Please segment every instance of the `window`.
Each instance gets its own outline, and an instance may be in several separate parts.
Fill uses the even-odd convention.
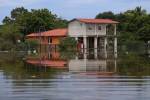
[[[88,30],[92,30],[92,25],[88,24]]]
[[[98,30],[102,30],[101,26],[98,26]]]
[[[89,25],[88,30],[92,30],[92,26],[91,28]]]
[[[42,37],[43,42],[44,41],[44,37]]]
[[[48,43],[52,43],[52,38],[48,37]]]

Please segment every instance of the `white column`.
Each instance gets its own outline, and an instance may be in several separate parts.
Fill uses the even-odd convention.
[[[117,57],[117,37],[115,37],[114,42],[114,53],[116,59]]]
[[[78,51],[79,48],[78,47],[78,37],[75,37],[75,39],[77,43],[76,47]]]
[[[97,31],[96,24],[95,25],[95,36],[96,34],[97,36],[97,32],[96,29]]]
[[[107,37],[105,37],[104,42],[104,50],[105,58],[107,58]]]
[[[115,35],[114,42],[114,55],[116,59],[117,57],[117,39],[116,34],[117,36],[116,24],[114,24],[114,37]]]
[[[78,41],[78,37],[75,37],[75,40]]]
[[[78,55],[77,56],[76,54],[75,59],[78,60]]]
[[[87,52],[87,37],[83,37],[84,42],[83,40],[84,44],[83,42],[84,46],[84,50],[86,54]]]
[[[116,35],[116,23],[114,26],[114,35]]]
[[[97,58],[97,44],[98,40],[97,42],[97,37],[94,37],[94,50],[95,58]]]
[[[97,44],[98,40],[97,42],[97,37],[94,37],[94,48],[97,49]]]

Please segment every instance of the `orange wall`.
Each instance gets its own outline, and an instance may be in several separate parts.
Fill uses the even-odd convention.
[[[59,44],[60,42],[60,38],[58,37],[52,37],[52,44]]]
[[[52,43],[51,44],[59,45],[58,44],[60,43],[60,39],[64,37],[51,37],[52,39]],[[43,37],[41,38],[42,42],[41,40],[42,44],[48,44],[48,37]],[[29,38],[27,39],[34,40],[40,40],[40,38],[38,37],[31,37],[33,38]]]

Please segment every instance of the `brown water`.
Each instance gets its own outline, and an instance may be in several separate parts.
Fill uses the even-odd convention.
[[[69,53],[63,54],[55,53],[47,54],[41,57],[33,56],[16,56],[16,54],[1,54],[0,65],[0,100],[150,100],[150,63],[149,58],[144,56],[140,56],[136,54],[131,54],[120,56],[116,59],[117,58],[112,58],[106,59],[102,57],[98,56],[95,59],[94,55],[88,55]]]

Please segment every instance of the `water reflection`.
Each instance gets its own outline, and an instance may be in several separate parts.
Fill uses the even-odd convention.
[[[117,60],[115,59],[105,59],[98,55],[92,54],[78,54],[75,59],[72,59],[68,61],[68,68],[70,72],[86,72],[86,74],[102,74],[106,75],[106,74],[110,75],[111,74],[115,74],[115,73],[117,69]]]
[[[60,53],[58,52],[51,52],[47,53],[43,53],[39,56],[37,57],[27,56],[26,59],[26,63],[34,65],[37,67],[38,66],[40,66],[52,68],[62,68],[63,69],[64,68],[65,70],[67,63],[67,61],[63,59],[60,58]]]
[[[106,75],[106,74],[110,75],[115,74],[115,73],[117,70],[117,59],[113,57],[114,58],[105,58],[105,56],[101,54],[87,53],[89,54],[81,53],[69,53],[68,57],[67,54],[63,52],[59,52],[53,51],[55,52],[41,53],[40,56],[36,57],[27,56],[26,59],[26,63],[29,64],[33,65],[37,67],[38,67],[42,66],[43,68],[46,67],[50,68],[65,69],[69,71],[70,72],[85,72],[89,74],[92,73],[98,74],[102,74]],[[64,56],[65,55],[67,56]]]
[[[42,53],[39,55],[27,55],[15,56],[19,54],[1,54],[0,65],[0,96],[1,100],[28,100],[26,99],[33,100],[86,100],[121,100],[128,100],[126,99],[133,100],[150,100],[149,92],[150,94],[150,62],[148,58],[142,55],[134,54],[133,53],[126,55],[121,55],[117,58],[113,57],[108,57],[106,58],[100,54],[95,55],[94,53],[90,53],[86,54],[82,53],[64,52],[51,52],[47,53]]]

